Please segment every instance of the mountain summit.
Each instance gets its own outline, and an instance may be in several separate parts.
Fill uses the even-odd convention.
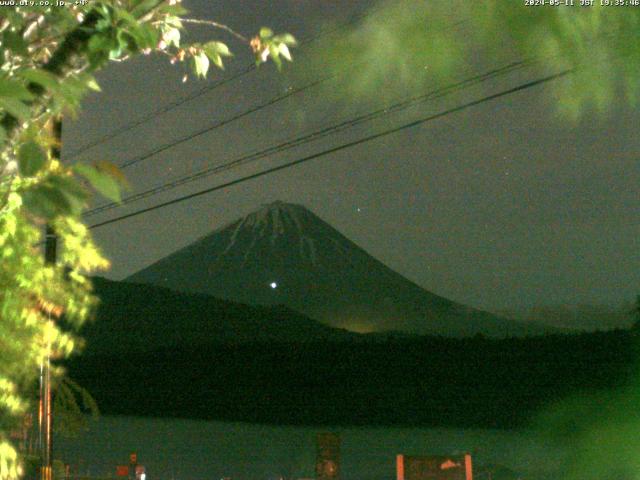
[[[493,336],[518,335],[541,332],[540,328],[501,318],[454,302],[425,290],[384,265],[302,205],[278,202],[270,204],[205,236],[129,277],[128,282],[153,284],[179,291],[208,294],[243,303],[265,305],[285,305],[332,326],[358,331],[377,331],[392,330],[410,333],[466,336],[480,333]]]

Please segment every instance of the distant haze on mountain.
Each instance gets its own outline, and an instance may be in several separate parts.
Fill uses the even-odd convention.
[[[534,307],[526,309],[517,309],[501,310],[494,312],[498,315],[516,319],[527,322],[538,322],[564,329],[587,331],[621,329],[626,329],[631,327],[637,319],[634,313],[634,305],[629,303],[617,306],[589,304],[573,305],[551,305]]]
[[[254,305],[285,305],[331,326],[362,332],[394,330],[420,334],[437,334],[451,336],[466,336],[480,333],[493,336],[516,335],[541,333],[546,329],[538,324],[510,320],[454,302],[425,290],[384,265],[303,206],[276,201],[205,236],[129,277],[128,282],[152,284],[183,292],[210,294],[217,297]]]

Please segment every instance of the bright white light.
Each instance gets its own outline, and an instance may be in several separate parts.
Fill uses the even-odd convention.
[[[141,474],[140,475],[140,480],[144,480],[146,479],[146,475],[147,474],[143,473]]]
[[[277,284],[276,282],[272,282],[271,281],[270,286],[272,289],[276,289],[277,288]]]

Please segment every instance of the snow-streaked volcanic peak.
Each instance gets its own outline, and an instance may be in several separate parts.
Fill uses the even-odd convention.
[[[303,206],[279,201],[264,206],[260,209],[211,233],[129,277],[127,281],[154,284],[180,291],[204,293],[244,303],[268,305],[283,304],[330,325],[360,331],[398,330],[415,333],[427,333],[457,336],[477,334],[498,335],[536,333],[533,328],[461,305],[424,290],[384,265]]]
[[[238,240],[244,238],[246,233],[250,233],[252,240],[248,246],[243,246],[244,250],[243,264],[246,264],[254,253],[253,248],[259,245],[261,240],[267,238],[271,246],[276,246],[280,237],[289,240],[296,238],[297,242],[296,254],[301,262],[306,262],[316,266],[318,262],[316,240],[304,231],[311,229],[316,222],[323,222],[308,210],[299,205],[277,201],[265,206],[261,209],[248,215],[238,222],[232,224],[233,232],[230,240],[222,255],[232,250]]]

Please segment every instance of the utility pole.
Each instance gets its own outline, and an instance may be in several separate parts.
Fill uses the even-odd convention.
[[[39,425],[39,435],[38,444],[40,451],[40,480],[52,480],[53,448],[53,427],[51,381],[51,360],[48,355],[41,365],[40,380]],[[57,261],[57,236],[52,226],[47,223],[45,233],[45,247],[44,256],[46,264],[55,265]],[[61,117],[54,117],[51,121],[50,128],[54,143],[51,149],[51,157],[60,161],[61,153],[61,130],[62,126]],[[48,321],[53,321],[50,312]]]

